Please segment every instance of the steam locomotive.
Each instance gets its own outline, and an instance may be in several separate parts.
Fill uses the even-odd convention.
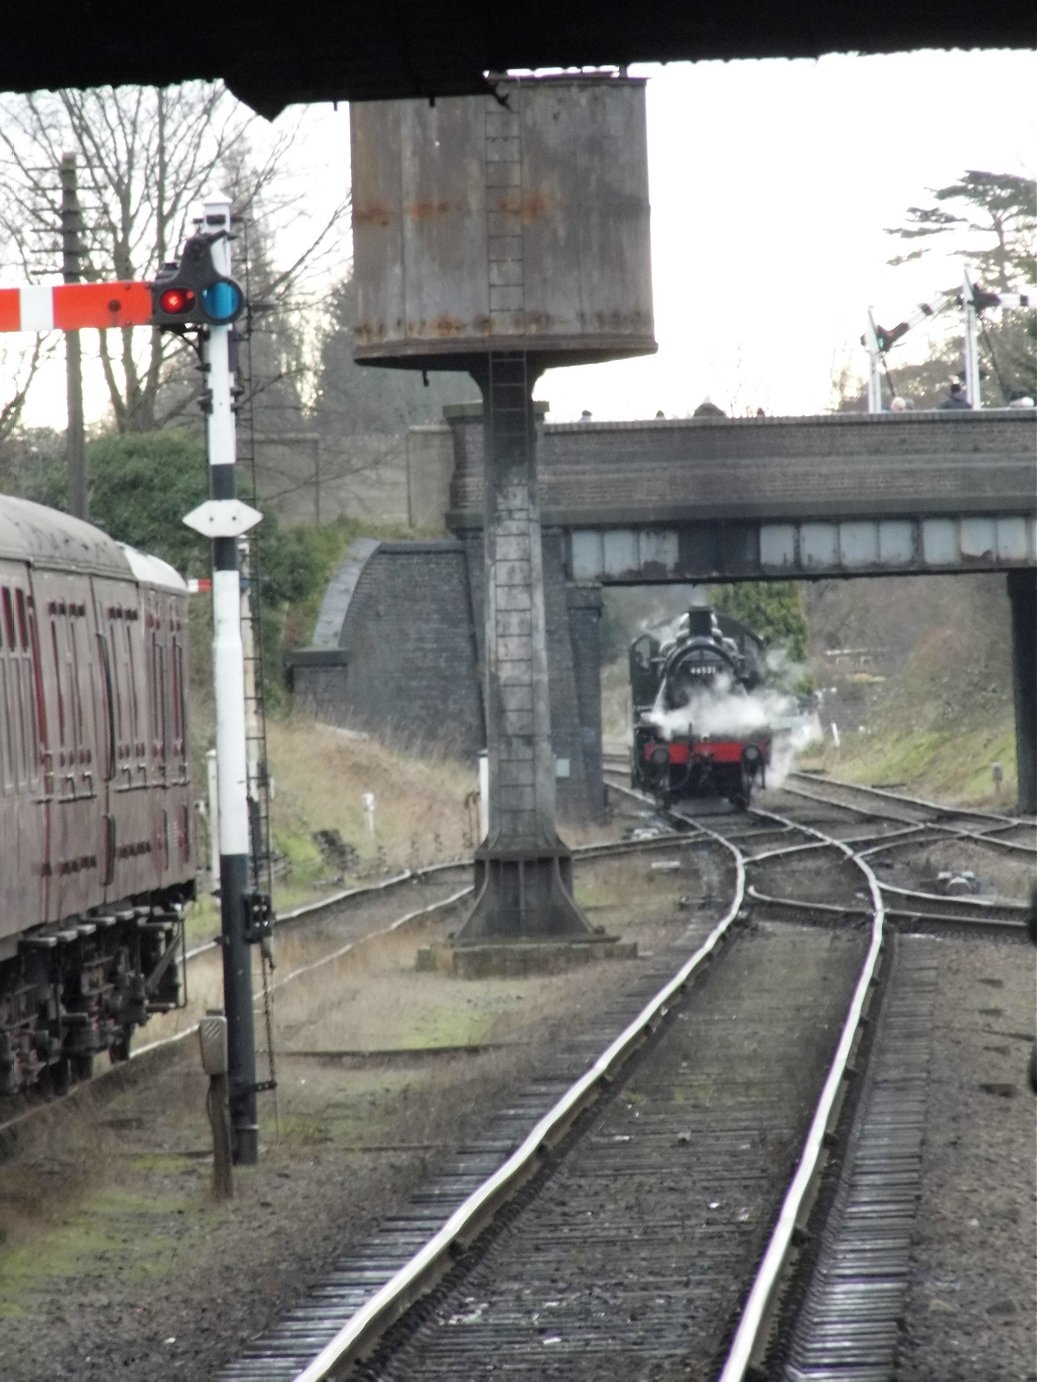
[[[131,1034],[152,1013],[179,1006],[184,904],[194,893],[195,860],[186,716],[187,586],[169,564],[121,545],[91,525],[24,500],[0,497],[0,1095],[40,1085],[60,1092],[70,1081],[90,1077],[95,1056],[106,1050],[114,1061],[128,1056]]]
[[[764,683],[765,642],[738,620],[706,608],[693,608],[681,617],[674,632],[664,640],[647,632],[633,642],[628,653],[633,713],[632,784],[666,802],[691,797],[722,797],[743,808],[748,805],[755,781],[763,786],[772,743],[763,705],[751,695]]]

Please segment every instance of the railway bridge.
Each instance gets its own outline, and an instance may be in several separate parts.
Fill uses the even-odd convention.
[[[602,585],[1005,572],[1012,614],[1019,797],[1026,810],[1037,811],[1037,638],[1037,433],[1032,409],[905,414],[540,424],[538,457],[550,661],[552,737],[559,769],[559,803],[569,814],[594,814],[600,805],[600,690],[596,632]],[[399,730],[411,706],[417,733],[432,723],[450,723],[455,746],[471,750],[481,743],[483,427],[479,405],[447,408],[442,426],[418,429],[410,447],[409,506],[412,523],[450,530],[447,542],[369,544],[349,556],[327,592],[313,647],[293,655],[290,673],[299,696],[326,718],[382,728],[387,714]]]
[[[738,419],[711,418],[617,423],[547,424],[539,445],[542,526],[563,533],[566,573],[571,579],[623,584],[1004,570],[1037,566],[1037,478],[1034,411],[1007,409],[997,411]],[[478,529],[482,523],[483,432],[479,408],[446,409],[452,436],[453,471],[446,525],[456,534]]]

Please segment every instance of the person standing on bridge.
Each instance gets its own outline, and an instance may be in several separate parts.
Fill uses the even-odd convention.
[[[957,381],[953,381],[950,386],[948,396],[939,406],[941,410],[971,409],[971,405],[965,393],[963,385]]]

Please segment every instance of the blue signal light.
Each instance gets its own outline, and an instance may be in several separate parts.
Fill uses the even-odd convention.
[[[205,318],[213,324],[226,324],[236,319],[242,312],[244,305],[244,298],[241,288],[230,279],[219,279],[204,288],[201,293],[202,305]]]

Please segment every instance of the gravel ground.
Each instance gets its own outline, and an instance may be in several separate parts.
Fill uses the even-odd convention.
[[[541,1046],[579,1028],[584,1011],[636,977],[637,964],[601,964],[562,977],[467,984],[413,972],[413,949],[436,935],[432,930],[411,940],[400,937],[342,960],[333,974],[278,1002],[280,1130],[275,1132],[270,1100],[262,1101],[263,1149],[259,1167],[237,1170],[235,1201],[221,1206],[209,1198],[211,1137],[204,1115],[205,1086],[193,1044],[144,1091],[88,1092],[76,1111],[63,1107],[21,1141],[17,1154],[0,1172],[0,1379],[5,1382],[207,1381],[230,1354],[293,1304],[350,1243],[361,1241],[446,1152],[536,1069]],[[917,1221],[915,1268],[897,1377],[905,1382],[1015,1382],[1037,1376],[1024,1361],[1034,1358],[1034,1103],[1024,1076],[1034,1025],[1034,966],[1031,952],[1018,947],[918,940],[941,951],[924,1196]],[[686,916],[673,905],[702,883],[688,873],[651,876],[643,865],[600,886],[593,918],[651,948],[684,931]],[[480,1056],[439,1056],[415,1065],[342,1054],[374,1047],[469,1044],[486,1047]],[[609,910],[647,887],[656,891],[638,932],[614,920]]]
[[[912,1274],[903,1342],[896,1373],[898,1382],[1028,1382],[1037,1377],[1037,1332],[1035,1328],[1035,1214],[1035,1102],[1025,1074],[1034,1030],[1034,966],[1032,952],[1017,946],[917,940],[902,943],[935,947],[940,955],[924,1164],[923,1193],[916,1222]]]
[[[279,1071],[277,1126],[270,1096],[261,1096],[261,1157],[256,1168],[236,1168],[234,1201],[220,1205],[211,1200],[211,1134],[204,1114],[206,1085],[193,1039],[147,1084],[116,1093],[92,1087],[35,1123],[0,1172],[0,1382],[207,1381],[238,1348],[288,1309],[335,1260],[388,1213],[540,1065],[544,1047],[571,1034],[618,988],[637,981],[638,961],[601,962],[564,975],[474,982],[415,972],[415,949],[446,936],[448,921],[365,945],[279,995],[275,1008]],[[675,900],[702,887],[694,866],[670,875],[653,874],[643,860],[594,874],[581,899],[595,921],[650,950],[684,932],[688,919]],[[389,1048],[479,1047],[481,1054],[394,1057]],[[307,959],[306,941],[278,947],[284,969]],[[637,924],[621,921],[633,893],[650,899]],[[355,1054],[376,1049],[389,1053],[377,1058]]]

